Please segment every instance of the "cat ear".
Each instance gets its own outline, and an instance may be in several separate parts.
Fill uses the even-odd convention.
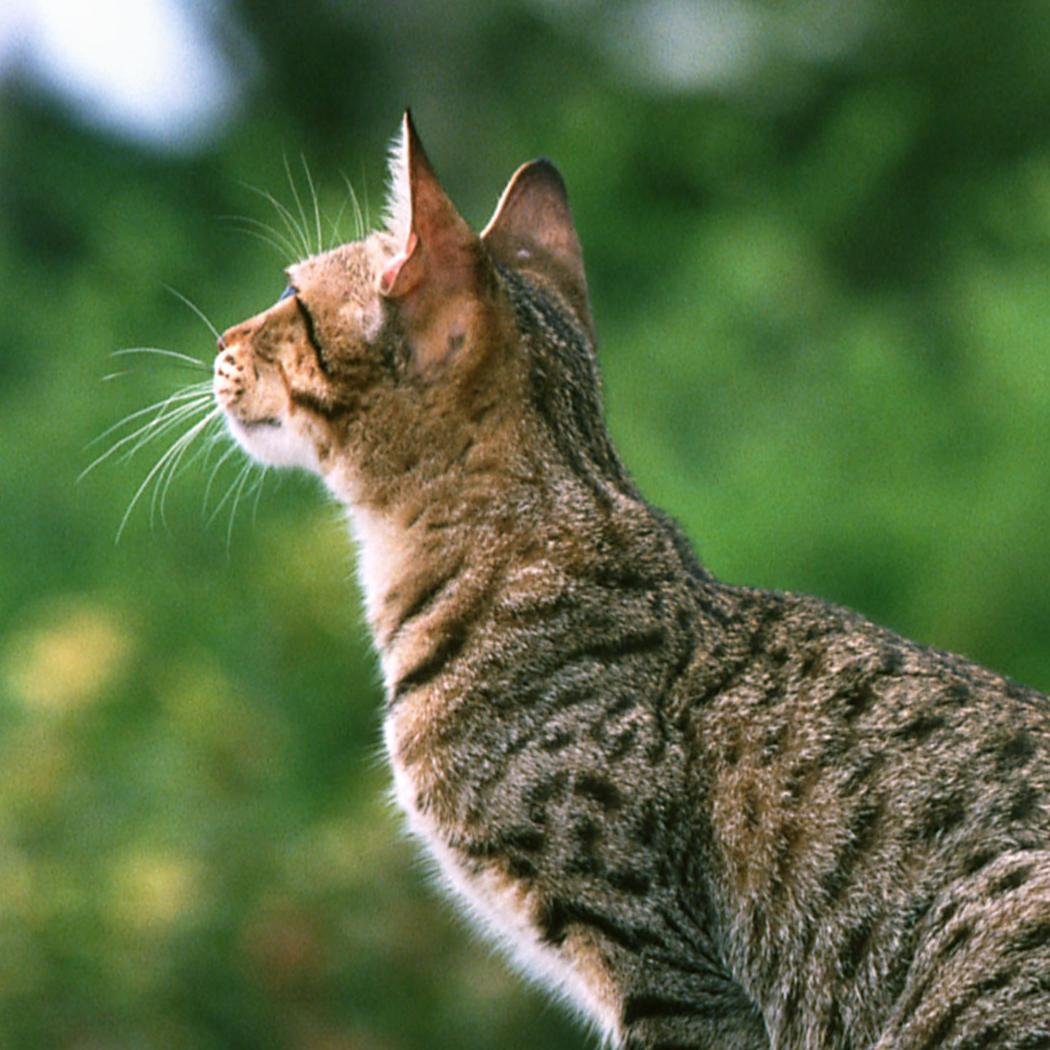
[[[430,295],[466,288],[474,281],[477,256],[477,237],[456,210],[439,183],[413,124],[410,113],[406,109],[399,135],[392,147],[390,157],[390,188],[385,215],[388,229],[399,249],[380,275],[379,290],[387,298],[404,301],[419,291],[428,291]]]
[[[564,293],[590,331],[591,323],[581,246],[574,226],[564,182],[558,170],[550,161],[541,158],[522,165],[510,179],[489,222],[481,234],[481,239],[494,259],[510,267],[536,270],[551,280]]]

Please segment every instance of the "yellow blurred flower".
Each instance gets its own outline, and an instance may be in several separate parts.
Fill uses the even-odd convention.
[[[3,670],[6,683],[12,694],[31,709],[58,713],[79,708],[98,698],[125,666],[131,647],[130,637],[110,611],[82,599],[64,601],[50,608],[45,622],[37,627],[19,630],[5,640]]]
[[[199,898],[199,867],[193,859],[166,853],[136,851],[120,859],[113,872],[114,887],[116,892],[115,913],[125,925],[139,932],[164,933],[193,909]]]

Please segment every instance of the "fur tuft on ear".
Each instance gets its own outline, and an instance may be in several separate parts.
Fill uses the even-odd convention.
[[[409,169],[409,142],[411,131],[411,113],[406,109],[398,132],[391,141],[388,154],[388,188],[383,213],[383,220],[387,230],[401,243],[407,242],[411,227],[412,206]]]
[[[511,178],[503,192],[492,217],[480,236],[493,258],[509,267],[530,270],[547,279],[566,297],[589,332],[593,335],[581,247],[574,226],[564,182],[557,168],[548,160],[541,158],[522,165]]]
[[[389,254],[378,277],[378,292],[390,303],[406,333],[417,360],[424,369],[444,360],[459,347],[479,315],[482,293],[481,268],[488,263],[477,236],[459,214],[441,186],[406,109],[399,138],[391,149],[391,186],[385,214],[391,238]]]
[[[392,184],[387,209],[390,231],[397,249],[380,276],[379,290],[387,298],[402,300],[425,284],[430,288],[430,299],[443,287],[446,291],[473,285],[478,238],[458,213],[440,185],[413,124],[410,112],[406,110],[403,118],[400,139],[392,151]]]

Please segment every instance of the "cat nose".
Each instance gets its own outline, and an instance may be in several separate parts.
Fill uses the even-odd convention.
[[[221,352],[243,339],[247,332],[249,326],[245,322],[231,327],[230,327],[219,336],[217,342],[217,349]]]

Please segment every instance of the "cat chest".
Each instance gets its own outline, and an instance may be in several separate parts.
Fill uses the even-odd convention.
[[[609,1038],[615,1038],[618,1028],[618,1004],[610,973],[594,946],[570,937],[556,946],[545,941],[536,920],[544,906],[545,888],[537,879],[510,874],[500,857],[480,858],[463,846],[461,832],[418,803],[434,785],[434,777],[440,778],[439,763],[422,761],[409,766],[402,758],[403,740],[397,716],[390,716],[385,725],[385,740],[393,774],[395,796],[411,831],[435,863],[440,883],[483,936],[495,942],[518,970],[555,994]]]

